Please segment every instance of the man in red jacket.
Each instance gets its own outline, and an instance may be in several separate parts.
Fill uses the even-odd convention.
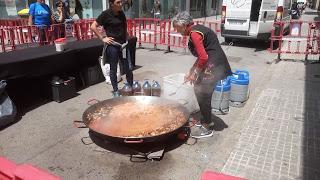
[[[200,130],[191,133],[192,137],[198,138],[209,137],[213,135],[213,121],[211,118],[212,114],[211,113],[211,100],[215,86],[216,86],[217,82],[223,79],[232,74],[232,72],[226,56],[224,52],[221,47],[216,35],[212,30],[202,25],[194,25],[192,17],[186,12],[182,12],[173,17],[173,25],[179,33],[186,36],[190,36],[189,43],[188,42],[189,49],[193,55],[197,57],[197,59],[193,66],[190,70],[185,77],[186,81],[194,85],[194,90],[200,109],[202,117],[199,124]]]

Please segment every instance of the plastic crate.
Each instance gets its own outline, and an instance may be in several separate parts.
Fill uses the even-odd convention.
[[[101,82],[105,80],[105,79],[100,66],[99,65],[95,65],[97,66],[90,67],[83,69],[82,73],[85,81],[85,85],[88,86],[90,86]]]
[[[53,82],[51,83],[52,87],[52,97],[54,101],[59,102],[59,103],[76,96],[76,87],[75,78],[73,77],[67,77],[69,78],[64,78],[63,81],[57,82]]]
[[[193,86],[188,83],[183,85],[181,84],[184,82],[184,78],[185,74],[181,73],[177,73],[175,74],[174,74],[163,77],[163,88],[162,97],[169,99],[174,100],[180,103],[186,107],[191,113],[199,110],[199,106],[194,92]]]

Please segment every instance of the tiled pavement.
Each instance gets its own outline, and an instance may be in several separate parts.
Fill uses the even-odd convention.
[[[288,91],[273,89],[265,89],[262,93],[255,106],[245,127],[242,131],[241,136],[238,142],[230,156],[222,171],[223,173],[242,177],[250,179],[320,179],[320,125],[318,113],[315,108],[311,108],[309,111],[305,112],[304,107],[304,98],[303,94],[296,93],[292,91]],[[317,105],[320,95],[310,104]],[[310,162],[306,166],[305,162],[306,158]],[[305,123],[309,123],[307,129]],[[311,162],[313,159],[314,163]]]
[[[272,180],[281,179],[293,179],[320,180],[320,119],[319,115],[320,111],[320,79],[316,78],[320,72],[320,65],[312,65],[304,66],[303,63],[281,62],[271,67],[274,68],[273,75],[260,95],[244,127],[241,131],[241,135],[222,170],[222,173],[246,178],[251,180],[268,179]]]

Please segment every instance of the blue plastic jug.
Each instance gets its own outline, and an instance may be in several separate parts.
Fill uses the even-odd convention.
[[[216,114],[225,114],[229,112],[229,103],[231,86],[229,77],[228,79],[227,77],[226,79],[219,81],[216,86],[211,100],[212,112]]]
[[[231,88],[230,97],[230,101],[234,102],[238,102],[241,103],[247,101],[248,97],[249,89],[249,83],[250,79],[249,72],[245,70],[236,70],[230,78]]]

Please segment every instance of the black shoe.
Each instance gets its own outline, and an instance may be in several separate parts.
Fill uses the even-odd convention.
[[[213,136],[214,132],[213,130],[208,129],[203,126],[202,126],[198,128],[197,128],[193,131],[191,133],[191,137],[198,139],[203,138],[209,137]]]

